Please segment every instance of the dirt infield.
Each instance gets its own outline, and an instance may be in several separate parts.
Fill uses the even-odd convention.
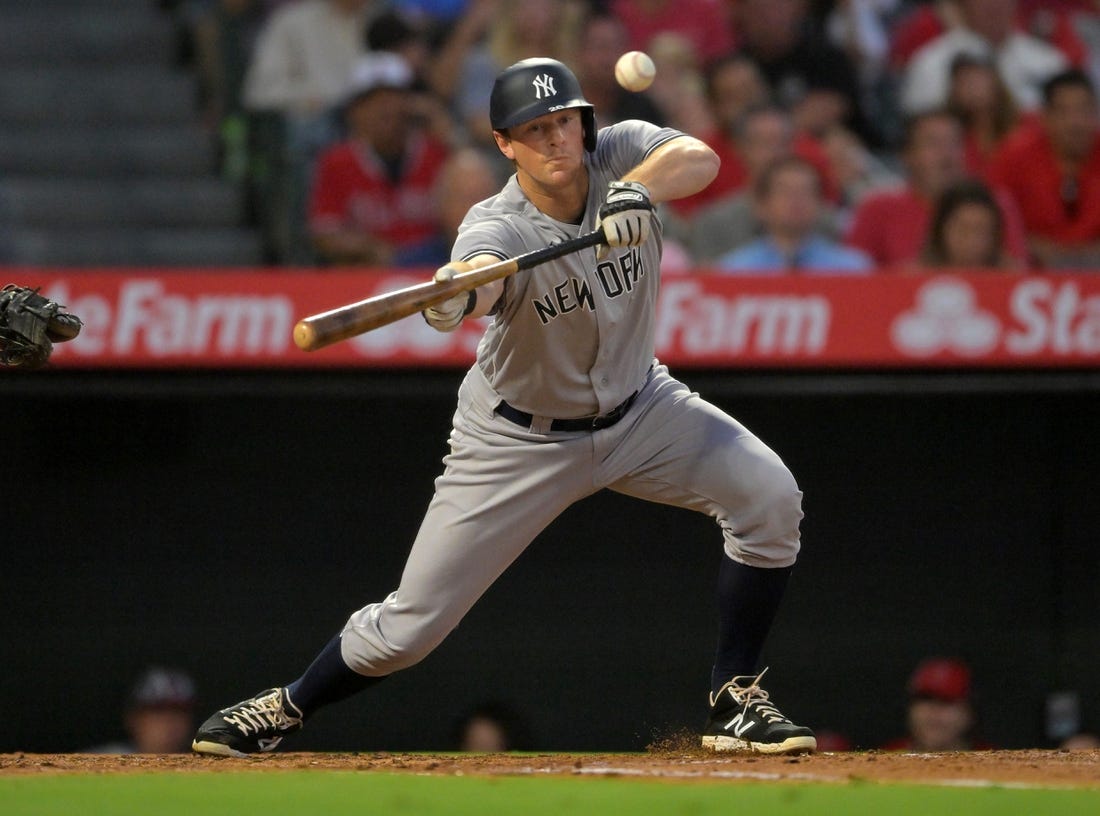
[[[898,781],[967,786],[1100,788],[1100,750],[1074,751],[994,751],[927,754],[872,752],[831,753],[786,757],[750,755],[716,756],[698,749],[685,750],[655,750],[642,754],[596,754],[458,755],[370,753],[278,753],[243,760],[180,755],[0,754],[0,775],[32,774],[263,771],[311,769],[444,775],[509,776],[614,776],[689,781],[831,782]]]

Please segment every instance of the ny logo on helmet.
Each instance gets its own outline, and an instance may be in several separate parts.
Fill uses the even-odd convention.
[[[545,97],[553,96],[557,94],[554,84],[554,78],[546,73],[538,76],[534,79],[532,84],[534,85],[536,94],[536,99],[541,99]]]

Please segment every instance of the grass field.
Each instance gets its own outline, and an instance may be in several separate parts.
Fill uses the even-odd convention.
[[[0,813],[4,816],[202,816],[262,814],[266,816],[339,816],[343,814],[402,816],[521,814],[525,816],[625,813],[664,816],[823,814],[894,816],[934,814],[1027,814],[1069,816],[1100,814],[1100,791],[985,786],[981,788],[882,783],[823,784],[703,781],[661,781],[618,778],[427,776],[405,773],[309,771],[85,774],[0,777]]]

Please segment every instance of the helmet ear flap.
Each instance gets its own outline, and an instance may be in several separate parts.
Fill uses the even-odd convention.
[[[594,110],[592,107],[582,108],[582,123],[584,134],[584,147],[587,152],[594,152],[596,148],[596,126]]]

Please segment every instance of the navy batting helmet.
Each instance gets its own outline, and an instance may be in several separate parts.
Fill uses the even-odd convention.
[[[594,108],[584,97],[577,78],[569,68],[559,61],[547,58],[531,58],[515,63],[501,72],[495,80],[490,99],[490,119],[493,130],[503,130],[554,111],[580,107],[584,132],[584,148],[590,152],[595,150],[596,136]]]

